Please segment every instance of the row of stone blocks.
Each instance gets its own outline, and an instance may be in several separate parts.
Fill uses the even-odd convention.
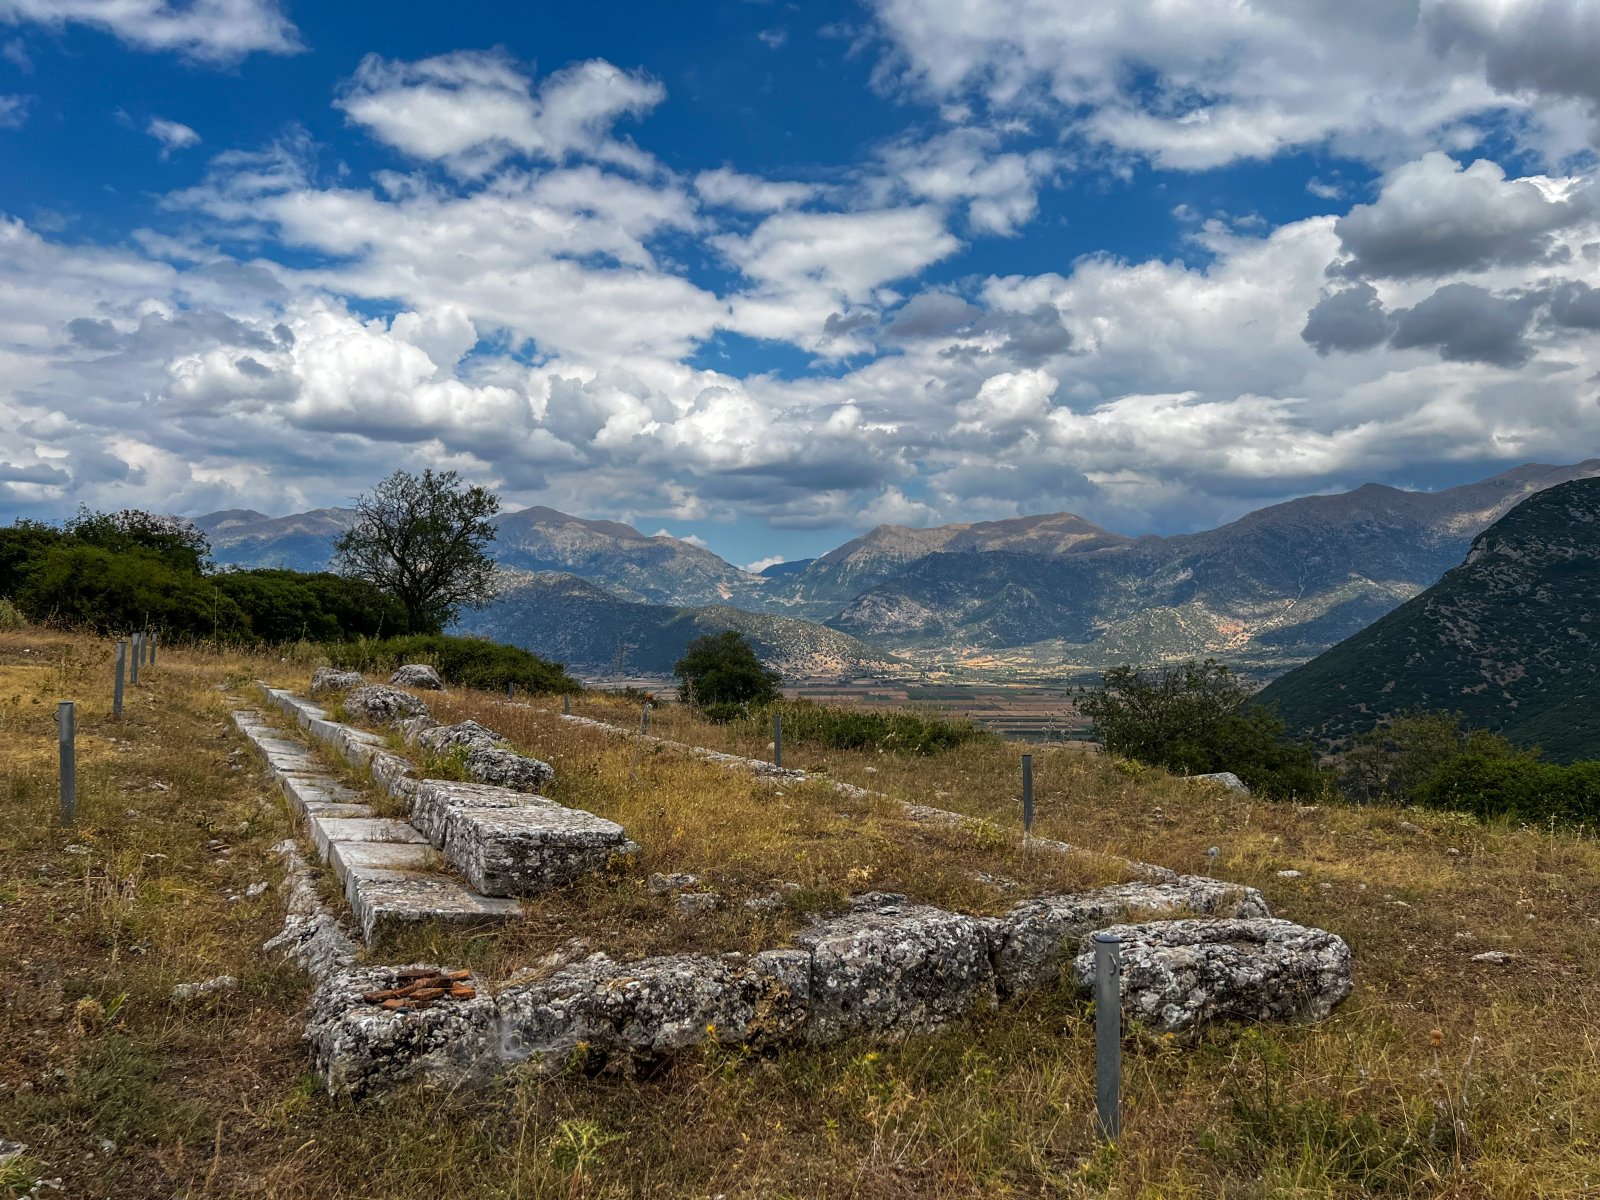
[[[306,1036],[333,1092],[360,1095],[424,1074],[445,1084],[484,1077],[502,1064],[526,1062],[541,1070],[560,1070],[582,1053],[585,1066],[631,1067],[710,1040],[759,1047],[790,1043],[827,1043],[854,1035],[881,1037],[933,1030],[1056,982],[1065,973],[1076,988],[1093,987],[1093,953],[1082,939],[1107,927],[1123,939],[1123,1007],[1159,1029],[1178,1031],[1221,1016],[1254,1020],[1321,1019],[1350,991],[1350,953],[1339,937],[1268,917],[1259,892],[1219,881],[1184,877],[1173,883],[1122,885],[1082,894],[1027,901],[1002,918],[980,918],[910,903],[895,894],[864,895],[842,916],[820,920],[796,939],[796,947],[743,954],[669,956],[622,963],[600,954],[557,967],[544,977],[462,1001],[397,1012],[363,1001],[360,994],[393,986],[392,968],[351,967],[328,974],[314,993]],[[1212,917],[1122,924],[1132,917],[1208,913]]]
[[[520,907],[511,897],[535,894],[605,866],[617,855],[638,852],[619,825],[586,812],[566,808],[544,797],[493,785],[416,778],[409,760],[387,750],[381,737],[332,720],[324,709],[283,689],[265,688],[269,703],[294,719],[307,735],[370,773],[377,785],[410,807],[410,823],[326,812],[325,804],[347,802],[351,797],[330,798],[340,786],[320,771],[304,746],[278,739],[276,748],[264,747],[293,803],[305,813],[312,838],[335,870],[369,943],[386,924],[435,919],[456,922],[496,921],[519,915]],[[441,858],[465,877],[467,887],[437,871]]]

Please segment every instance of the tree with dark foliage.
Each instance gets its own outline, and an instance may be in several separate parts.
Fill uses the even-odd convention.
[[[714,716],[732,709],[768,704],[778,699],[779,674],[764,665],[743,635],[732,629],[716,634],[708,634],[689,643],[682,658],[675,664],[674,673],[680,680],[679,695],[684,702],[698,705]]]
[[[1108,670],[1099,689],[1080,692],[1077,708],[1093,721],[1107,752],[1181,773],[1202,774],[1231,771],[1252,788],[1276,796],[1321,796],[1330,786],[1311,747],[1285,741],[1283,723],[1273,714],[1250,702],[1251,692],[1225,665],[1209,658],[1202,662],[1190,661],[1146,673],[1128,665]]]
[[[408,628],[413,632],[439,632],[462,607],[478,607],[490,600],[494,564],[486,549],[496,536],[491,518],[500,510],[500,498],[482,487],[465,485],[454,470],[436,474],[429,468],[419,478],[401,469],[356,500],[355,524],[335,543],[334,567],[342,574],[365,580],[397,599],[406,612]]]

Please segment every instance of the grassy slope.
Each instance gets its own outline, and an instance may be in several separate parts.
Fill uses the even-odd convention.
[[[752,1058],[730,1045],[687,1056],[648,1079],[509,1076],[492,1091],[455,1095],[420,1090],[360,1108],[323,1099],[308,1082],[297,1037],[306,981],[256,949],[282,920],[277,895],[229,903],[251,880],[279,878],[267,848],[287,830],[287,817],[225,721],[225,682],[263,673],[303,681],[305,666],[171,653],[135,696],[120,730],[92,709],[82,720],[82,820],[74,833],[53,829],[53,700],[104,691],[105,649],[88,641],[27,633],[0,636],[0,1047],[0,1135],[18,1139],[71,1196],[524,1197],[1413,1196],[1488,1197],[1580,1196],[1600,1187],[1600,997],[1600,849],[1591,838],[1483,826],[1444,814],[1407,814],[1422,830],[1408,834],[1393,810],[1310,809],[1228,797],[1070,749],[1035,748],[1041,833],[1194,870],[1219,846],[1218,873],[1263,887],[1279,913],[1342,933],[1357,953],[1358,993],[1319,1028],[1214,1029],[1192,1044],[1132,1033],[1126,1046],[1127,1128],[1116,1151],[1100,1150],[1093,1135],[1092,1036],[1088,1005],[1062,992],[899,1045],[852,1044]],[[506,710],[488,697],[455,696],[451,702],[558,761],[573,791],[622,808],[655,799],[660,822],[642,826],[647,870],[696,866],[760,815],[749,780],[730,774],[714,793],[665,758],[619,768],[606,751],[559,734],[553,708]],[[786,758],[895,793],[981,815],[1012,817],[1016,749],[977,747],[929,759],[819,751],[791,742]],[[205,1003],[172,1004],[170,985],[227,972],[242,986]],[[822,829],[794,831],[845,862],[857,850],[852,822],[833,816]],[[732,736],[665,708],[655,728],[702,743]],[[1470,954],[1495,947],[1519,954],[1515,968],[1471,964]],[[577,710],[636,720],[621,704],[590,697]],[[877,851],[858,866],[916,874]],[[212,837],[229,843],[227,857],[205,850]]]

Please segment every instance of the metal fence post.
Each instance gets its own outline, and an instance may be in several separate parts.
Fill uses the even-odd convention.
[[[132,656],[130,666],[130,684],[137,685],[139,681],[139,670],[143,652],[142,641],[142,635],[136,631],[132,636]]]
[[[774,757],[774,766],[782,770],[782,732],[781,713],[774,712],[774,733],[773,737]]]
[[[1021,755],[1022,777],[1022,817],[1025,836],[1031,836],[1033,821],[1034,796],[1033,791],[1033,756],[1029,753]]]
[[[563,715],[570,715],[570,693],[562,693],[562,711]]]
[[[647,700],[642,706],[641,713],[641,725],[640,730],[642,734],[648,734],[650,721],[650,705]]]
[[[122,712],[124,696],[124,685],[128,644],[125,639],[119,639],[116,644],[115,675],[113,709],[113,719],[120,719]]]
[[[1094,936],[1096,1035],[1096,1094],[1098,1119],[1102,1137],[1115,1141],[1120,1135],[1121,1034],[1122,1029],[1120,939],[1113,934],[1098,931]]]
[[[63,825],[70,827],[75,824],[76,796],[75,745],[75,707],[73,701],[60,701],[58,707],[57,720],[59,737],[60,817]]]
[[[149,650],[149,665],[154,666],[156,662],[156,658],[158,634],[153,630],[148,637],[150,637]]]
[[[507,702],[514,702],[515,688],[515,683],[508,680],[507,687]]]

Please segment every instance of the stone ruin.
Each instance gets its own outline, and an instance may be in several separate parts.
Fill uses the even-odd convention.
[[[1165,1032],[1179,1032],[1214,1019],[1321,1020],[1351,991],[1351,955],[1341,938],[1272,917],[1259,891],[1238,885],[1131,863],[1148,881],[1022,901],[1001,917],[970,917],[881,892],[858,896],[847,913],[814,919],[790,947],[745,954],[688,954],[618,962],[603,954],[549,961],[492,992],[434,964],[400,968],[360,964],[356,945],[319,901],[291,842],[290,917],[275,942],[317,980],[305,1035],[331,1091],[361,1096],[422,1075],[453,1083],[482,1078],[508,1063],[559,1071],[581,1053],[587,1064],[626,1070],[710,1039],[760,1046],[930,1031],[1062,982],[1088,992],[1094,982],[1089,933],[1110,929],[1123,941],[1123,1010]],[[377,784],[409,805],[409,821],[379,819],[319,766],[306,745],[285,739],[246,712],[235,719],[265,755],[339,880],[368,943],[392,924],[418,920],[504,921],[520,914],[515,898],[560,886],[640,850],[614,822],[499,783],[418,779],[409,761],[384,749],[379,737],[329,720],[324,710],[283,690],[266,689],[267,701],[295,719],[309,737],[370,771]],[[475,721],[440,726],[414,696],[396,702],[389,689],[343,680],[346,711],[401,730],[406,742],[432,753],[492,751],[520,758]],[[547,764],[526,758],[529,780],[554,777]],[[686,748],[733,765],[755,761]],[[966,819],[929,809],[917,819]]]

